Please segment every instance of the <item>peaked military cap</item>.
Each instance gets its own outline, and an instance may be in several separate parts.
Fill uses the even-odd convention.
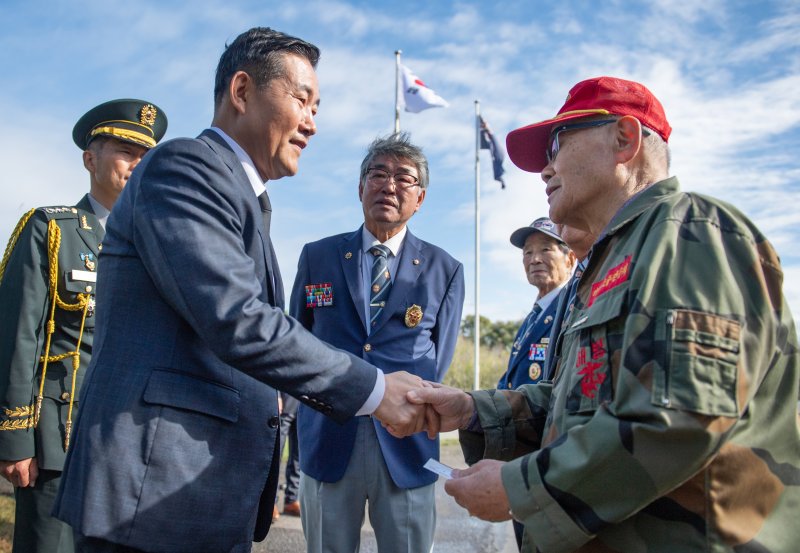
[[[152,103],[136,99],[119,99],[106,102],[91,109],[80,118],[73,129],[73,140],[81,150],[86,150],[91,141],[98,136],[109,136],[149,148],[153,148],[166,132],[167,126],[167,118],[164,112]]]

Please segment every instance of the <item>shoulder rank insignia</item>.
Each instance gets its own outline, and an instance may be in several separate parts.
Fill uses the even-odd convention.
[[[417,326],[421,321],[423,317],[423,312],[421,307],[415,304],[414,304],[406,310],[404,322],[408,328],[413,328]]]
[[[333,298],[332,283],[322,283],[320,284],[311,284],[305,286],[306,300],[306,307],[309,308],[333,306]]]
[[[346,260],[347,258],[348,260],[352,258],[352,253],[350,252],[346,252],[344,256]]]
[[[92,271],[96,270],[96,263],[94,254],[90,252],[91,253],[80,253],[80,257],[84,264],[87,270]]]

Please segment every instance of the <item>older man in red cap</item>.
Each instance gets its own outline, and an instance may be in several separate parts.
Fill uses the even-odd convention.
[[[409,392],[410,399],[429,402],[438,414],[440,429],[458,428],[467,461],[481,461],[448,481],[445,490],[472,514],[488,520],[518,519],[525,525],[524,551],[548,553],[587,552],[795,552],[800,542],[800,436],[796,407],[800,378],[797,333],[782,291],[782,272],[776,252],[758,229],[733,206],[698,194],[680,192],[677,178],[668,176],[670,126],[660,103],[643,84],[602,76],[576,84],[556,117],[511,132],[507,139],[509,157],[524,170],[542,173],[553,221],[597,235],[558,343],[553,380],[512,390],[464,392],[442,387]]]

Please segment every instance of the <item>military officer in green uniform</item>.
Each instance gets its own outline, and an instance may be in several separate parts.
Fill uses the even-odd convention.
[[[72,138],[83,153],[83,163],[90,176],[90,191],[74,206],[42,207],[28,211],[15,227],[0,265],[0,384],[0,473],[15,486],[16,506],[13,552],[58,553],[74,549],[70,527],[50,516],[78,406],[78,394],[85,369],[90,362],[94,327],[95,283],[106,218],[131,173],[144,154],[160,140],[167,128],[165,112],[150,102],[132,99],[112,100],[89,110],[75,125]]]

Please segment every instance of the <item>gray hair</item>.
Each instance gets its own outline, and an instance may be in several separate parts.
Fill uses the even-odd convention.
[[[427,160],[420,147],[413,145],[407,132],[393,133],[386,137],[378,137],[369,145],[366,156],[362,162],[360,172],[360,185],[364,186],[367,171],[376,157],[383,156],[409,160],[415,165],[418,173],[419,184],[421,190],[426,190],[429,182],[429,173]]]

